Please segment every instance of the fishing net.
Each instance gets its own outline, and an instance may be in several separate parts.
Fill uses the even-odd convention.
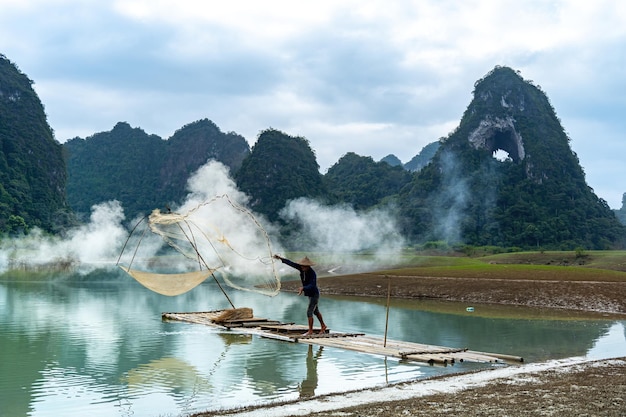
[[[129,265],[120,267],[127,273],[147,288],[164,295],[179,295],[194,288],[208,278],[213,277],[228,298],[220,284],[218,277],[227,285],[236,289],[256,292],[268,295],[276,295],[280,289],[280,279],[275,268],[272,258],[270,239],[264,228],[250,211],[233,201],[225,194],[201,203],[183,213],[155,210],[147,217],[147,226],[138,240],[136,248]],[[192,269],[166,273],[157,270],[147,271],[131,267],[147,230],[180,255],[195,265]],[[174,257],[156,256],[157,260],[153,259],[148,265],[172,268],[176,269],[179,260]],[[179,267],[189,269],[190,264],[181,262]]]
[[[121,266],[121,269],[128,273],[132,277],[147,288],[162,295],[173,296],[179,295],[187,292],[194,288],[210,277],[213,272],[212,270],[203,270],[174,274],[161,274],[142,271]]]

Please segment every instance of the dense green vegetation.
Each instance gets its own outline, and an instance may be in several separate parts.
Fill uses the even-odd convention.
[[[159,168],[164,158],[164,148],[161,144],[162,139],[155,135],[149,135],[139,128],[133,128],[126,123],[119,122],[111,132],[98,133],[86,139],[74,138],[64,144],[69,178],[67,186],[68,200],[72,208],[79,213],[88,214],[93,205],[111,200],[117,200],[123,203],[125,211],[131,215],[157,207],[161,207],[168,202],[155,192],[158,182]]]
[[[150,213],[154,208],[160,208],[180,202],[186,194],[186,184],[189,176],[210,159],[216,159],[233,169],[239,168],[243,159],[250,151],[244,138],[233,133],[224,134],[210,120],[204,119],[187,125],[180,129],[167,141],[155,135],[149,135],[139,128],[132,128],[128,123],[120,122],[111,131],[99,133],[85,139],[75,138],[64,144],[68,174],[67,191],[68,201],[72,208],[83,217],[90,213],[92,205],[111,200],[120,200],[128,218]]]
[[[348,153],[329,169],[324,178],[327,188],[335,201],[346,203],[358,210],[370,208],[379,204],[387,197],[397,195],[404,186],[409,183],[411,176],[408,171],[399,166],[392,166],[384,162],[374,162],[372,158],[357,155],[353,153]]]
[[[66,175],[61,146],[54,140],[52,131],[47,122],[43,106],[32,87],[33,82],[3,55],[0,55],[0,233],[16,234],[26,232],[34,226],[50,232],[57,231],[72,220],[66,207],[65,194]]]
[[[274,129],[269,129],[261,132],[250,154],[244,160],[241,167],[234,177],[240,189],[251,197],[250,205],[253,210],[267,216],[270,220],[275,221],[279,219],[279,212],[285,205],[287,201],[301,197],[324,198],[327,194],[314,153],[306,139],[301,137],[293,137]]]

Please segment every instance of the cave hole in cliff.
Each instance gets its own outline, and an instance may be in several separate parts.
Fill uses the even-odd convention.
[[[504,162],[502,161],[511,160],[509,153],[501,149],[498,149],[492,152],[492,156],[499,161]]]
[[[521,158],[520,157],[517,144],[517,137],[516,132],[512,129],[507,129],[505,130],[500,130],[494,131],[492,135],[486,140],[486,146],[493,156],[500,161],[511,160],[515,162],[519,162]]]

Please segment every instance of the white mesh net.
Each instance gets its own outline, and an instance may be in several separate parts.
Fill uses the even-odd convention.
[[[276,295],[280,289],[280,279],[275,269],[272,257],[270,238],[261,224],[249,210],[234,202],[225,194],[213,198],[198,205],[184,213],[154,211],[149,215],[147,224],[150,231],[178,253],[193,261],[197,266],[195,273],[182,272],[164,274],[159,271],[154,272],[133,270],[129,267],[121,267],[134,278],[148,288],[164,295],[178,295],[190,290],[209,277],[218,275],[230,287],[242,290],[257,292],[268,295]],[[141,237],[136,245],[141,245]]]
[[[162,295],[173,296],[179,295],[187,292],[194,288],[210,277],[213,271],[209,270],[204,270],[175,274],[165,274],[153,273],[136,270],[121,266],[122,269],[147,288]]]

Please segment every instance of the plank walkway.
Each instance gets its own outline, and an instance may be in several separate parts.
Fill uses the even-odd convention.
[[[327,332],[320,334],[320,330],[316,329],[314,334],[309,336],[302,335],[309,329],[305,326],[287,323],[256,317],[220,322],[215,321],[224,310],[219,311],[174,313],[162,313],[162,320],[167,321],[175,321],[206,325],[288,342],[333,347],[365,353],[396,358],[407,361],[414,361],[447,366],[459,362],[506,363],[523,363],[523,357],[494,353],[473,351],[466,348],[454,348],[393,340],[380,338],[358,333]]]

